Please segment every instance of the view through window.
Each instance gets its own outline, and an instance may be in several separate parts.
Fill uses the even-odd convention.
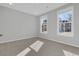
[[[58,21],[57,19],[58,23],[57,21],[58,27],[58,33],[64,35],[72,35],[73,33],[73,9],[69,9],[71,8],[68,9],[63,11],[61,10],[62,11],[58,13]]]
[[[47,34],[48,28],[47,30],[48,26],[48,20],[46,14],[45,16],[41,16],[40,19],[40,32],[46,34]]]

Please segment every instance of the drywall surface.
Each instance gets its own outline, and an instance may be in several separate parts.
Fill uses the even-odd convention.
[[[75,3],[77,4],[69,4],[56,9],[44,14],[43,15],[48,15],[48,34],[41,34],[39,29],[39,36],[38,34],[38,36],[42,38],[45,38],[46,39],[55,41],[60,42],[66,44],[72,45],[78,47],[79,47],[79,25],[78,27],[79,23],[79,4]],[[73,37],[69,37],[61,36],[57,34],[57,12],[58,10],[62,10],[62,9],[70,7],[71,6],[75,7],[74,8],[74,36]],[[40,20],[40,16],[38,21],[39,25],[39,27],[40,29],[40,22],[39,24]],[[42,16],[42,15],[41,15],[41,16]]]
[[[36,30],[37,26],[36,21],[36,17],[31,15],[29,15],[25,13],[15,10],[11,9],[6,7],[0,6],[0,34],[4,35],[1,37],[0,38],[0,43],[8,41],[13,41],[21,39],[25,39],[33,37],[36,37],[37,33],[37,28]]]

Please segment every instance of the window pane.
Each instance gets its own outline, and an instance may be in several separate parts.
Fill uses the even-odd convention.
[[[72,19],[72,10],[69,10],[62,12],[58,14],[58,19],[59,17],[58,21],[59,19],[59,32],[71,32],[71,27],[72,23],[71,25]]]

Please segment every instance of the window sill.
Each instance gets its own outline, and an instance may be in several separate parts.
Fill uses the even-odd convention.
[[[59,33],[57,34],[63,36],[68,37],[73,37],[73,33],[71,32],[66,32],[62,33]]]
[[[44,34],[47,34],[49,32],[45,31],[40,33]]]

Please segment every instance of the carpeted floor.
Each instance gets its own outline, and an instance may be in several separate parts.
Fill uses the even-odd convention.
[[[78,56],[79,54],[79,48],[74,47],[67,45],[59,43],[52,41],[40,38],[29,38],[31,39],[26,39],[14,41],[13,42],[3,43],[0,44],[0,56],[15,56],[23,50],[28,47],[30,46],[28,45],[30,45],[36,41],[39,40],[43,42],[44,42],[44,44],[38,52],[35,52],[35,51],[31,49],[31,51],[25,56]]]

